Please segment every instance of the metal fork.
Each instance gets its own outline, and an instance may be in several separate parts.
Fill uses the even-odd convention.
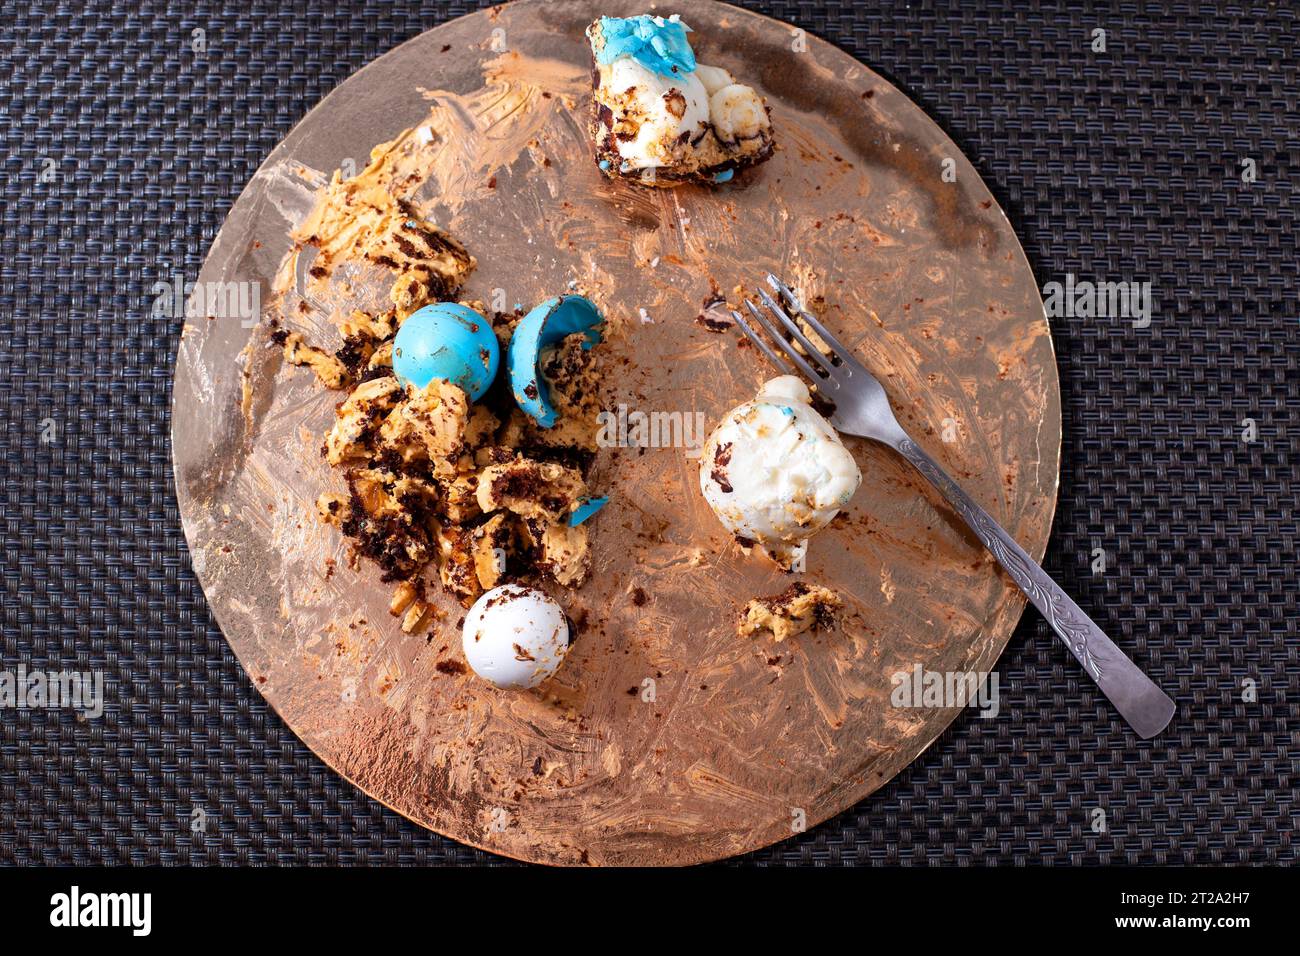
[[[789,287],[770,272],[766,279],[781,302],[760,287],[756,292],[767,313],[748,298],[744,303],[754,321],[795,366],[836,408],[829,421],[841,432],[882,442],[900,453],[940,491],[1045,618],[1075,658],[1140,737],[1150,739],[1166,727],[1175,713],[1175,702],[1144,674],[981,506],[976,503],[899,425],[883,387],[816,318],[805,310]],[[764,340],[737,310],[730,314],[761,353],[785,375],[795,372]],[[829,357],[815,346],[782,304],[787,304],[830,349]]]

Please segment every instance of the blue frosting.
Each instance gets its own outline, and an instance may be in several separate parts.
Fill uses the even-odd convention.
[[[597,62],[604,66],[623,56],[631,56],[647,69],[661,75],[695,72],[696,60],[686,34],[691,30],[675,16],[669,19],[648,15],[626,18],[602,17],[599,22],[605,46],[596,54]]]

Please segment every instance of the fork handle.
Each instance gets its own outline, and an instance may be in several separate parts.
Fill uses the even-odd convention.
[[[1169,724],[1176,709],[1174,701],[1143,673],[984,509],[977,504],[925,451],[906,435],[893,444],[897,451],[905,457],[941,492],[1040,612],[1095,683],[1142,739],[1151,739]]]

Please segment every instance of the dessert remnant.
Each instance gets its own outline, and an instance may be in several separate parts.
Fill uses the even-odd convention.
[[[466,609],[483,593],[509,582],[581,585],[589,574],[588,526],[572,522],[593,500],[585,477],[595,450],[600,383],[591,346],[599,340],[600,314],[588,300],[572,295],[564,312],[584,316],[577,343],[532,336],[533,385],[537,394],[548,396],[554,417],[545,429],[514,401],[508,376],[498,374],[501,353],[524,318],[522,311],[486,314],[482,303],[453,301],[476,261],[451,237],[424,220],[399,192],[407,179],[394,177],[395,154],[416,148],[408,134],[373,151],[371,165],[350,180],[334,179],[296,236],[302,252],[317,250],[309,274],[323,283],[338,264],[378,266],[392,273],[389,304],[372,311],[355,311],[338,323],[343,345],[331,353],[306,342],[301,333],[273,324],[272,338],[288,362],[309,367],[326,387],[346,390],[320,452],[337,470],[342,487],[318,495],[318,517],[350,539],[354,558],[370,558],[396,589],[389,607],[407,633],[422,631],[439,615],[427,589],[441,585]]]
[[[701,457],[700,484],[704,497],[723,525],[747,545],[760,545],[780,566],[789,571],[803,561],[809,538],[827,525],[853,497],[861,481],[860,470],[832,426],[811,406],[808,388],[795,376],[779,376],[766,383],[753,401],[744,403],[728,413],[707,440]]]
[[[306,344],[301,334],[296,332],[287,332],[278,341],[283,345],[285,361],[297,366],[310,368],[325,387],[331,389],[341,389],[347,386],[350,376],[345,364],[334,356],[318,348]]]
[[[319,202],[293,235],[300,249],[315,248],[317,252],[309,271],[314,278],[324,278],[339,262],[365,262],[391,271],[397,277],[389,293],[393,311],[375,316],[377,337],[386,339],[381,327],[394,316],[401,319],[428,302],[453,299],[477,262],[457,240],[421,216],[400,187],[403,162],[422,147],[415,129],[408,129],[391,141],[372,148],[367,168],[348,179],[337,169]]]
[[[339,407],[321,452],[342,471],[348,494],[322,496],[317,505],[322,520],[334,525],[353,541],[355,552],[378,563],[383,579],[413,590],[421,607],[425,602],[426,568],[466,608],[483,592],[507,580],[530,580],[547,577],[569,588],[583,584],[589,572],[588,528],[572,526],[572,517],[586,507],[592,498],[584,473],[592,458],[585,447],[537,443],[520,420],[528,417],[514,405],[502,378],[475,404],[460,386],[434,376],[421,388],[412,382],[404,386],[385,369],[360,384]],[[571,383],[551,381],[547,385],[558,394],[567,394]],[[498,327],[505,327],[511,317],[497,316]],[[416,615],[411,622],[428,623]]]
[[[842,600],[832,591],[822,586],[797,582],[777,596],[750,600],[741,616],[737,630],[741,636],[749,636],[761,631],[768,631],[777,643],[812,629],[830,629],[835,625],[834,612],[842,606]]]
[[[571,639],[567,620],[559,604],[545,593],[535,588],[506,584],[486,592],[473,604],[465,618],[462,641],[466,660],[477,675],[502,688],[521,689],[535,687],[554,674],[569,651]]]
[[[601,17],[586,30],[592,51],[594,88],[592,130],[598,164],[608,177],[631,177],[655,186],[672,186],[687,181],[718,183],[731,179],[737,170],[763,162],[772,156],[774,141],[768,107],[753,88],[738,83],[727,70],[698,63],[686,34],[692,31],[675,15],[668,18],[644,15],[627,18]]]

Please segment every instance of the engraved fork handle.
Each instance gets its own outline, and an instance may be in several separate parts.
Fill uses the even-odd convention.
[[[1140,737],[1150,740],[1166,727],[1174,715],[1176,704],[1111,641],[1110,639],[982,507],[978,504],[924,451],[908,436],[892,443],[946,498],[1044,617],[1091,678]]]

